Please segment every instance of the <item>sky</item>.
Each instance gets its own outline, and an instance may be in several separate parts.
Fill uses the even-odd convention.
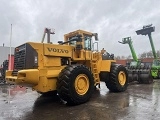
[[[14,47],[18,46],[26,42],[41,42],[45,26],[46,27],[54,29],[55,33],[51,38],[52,43],[57,43],[57,41],[63,40],[63,35],[72,31],[80,29],[95,33],[98,33],[99,41],[99,50],[105,48],[107,52],[112,53],[116,56],[127,56],[131,54],[130,51],[129,46],[118,43],[120,41],[125,37],[132,37],[133,45],[137,54],[150,51],[151,48],[148,36],[136,35],[135,31],[141,29],[144,25],[153,24],[155,27],[155,32],[152,33],[152,35],[156,50],[160,50],[160,21],[160,0],[0,0],[0,46],[4,45],[9,47],[10,43],[11,29],[11,23],[12,25],[12,29],[11,46]]]

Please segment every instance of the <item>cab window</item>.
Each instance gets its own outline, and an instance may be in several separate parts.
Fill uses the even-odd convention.
[[[84,49],[87,50],[91,50],[91,37],[89,36],[85,36],[84,39]]]

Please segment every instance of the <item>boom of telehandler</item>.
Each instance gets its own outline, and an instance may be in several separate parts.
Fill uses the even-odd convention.
[[[148,35],[151,46],[152,51],[154,59],[152,63],[151,69],[151,73],[153,78],[160,78],[160,59],[158,59],[154,45],[154,43],[152,37],[152,32],[156,31],[155,30],[155,27],[151,24],[149,25],[143,26],[143,29],[138,30],[136,31],[137,35]]]
[[[138,60],[138,58],[135,51],[133,46],[131,37],[125,37],[127,38],[123,38],[121,43],[119,40],[119,43],[124,44],[128,44],[133,58],[133,62],[132,60],[129,66],[127,66],[128,74],[128,76],[129,82],[136,81],[138,81],[138,83],[142,83],[149,84],[153,82],[153,80],[151,76],[151,70],[148,66],[144,66],[146,65],[140,61],[142,60]]]

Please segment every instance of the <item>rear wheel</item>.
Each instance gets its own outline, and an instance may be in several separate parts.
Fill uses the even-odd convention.
[[[126,90],[128,85],[128,77],[126,68],[124,66],[117,64],[113,64],[112,63],[110,72],[109,76],[109,80],[105,81],[107,87],[110,91],[117,92],[122,92]]]
[[[61,98],[66,101],[68,101],[66,102],[73,105],[77,104],[80,104],[85,102],[88,101],[92,94],[94,89],[94,81],[92,73],[89,70],[86,66],[82,65],[71,65],[64,68],[59,75],[57,83],[57,91],[60,97]]]

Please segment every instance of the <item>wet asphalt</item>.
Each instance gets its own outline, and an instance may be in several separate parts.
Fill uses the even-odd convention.
[[[160,120],[160,80],[154,80],[154,83],[150,84],[139,84],[133,83],[129,85],[127,91],[120,93],[113,93],[109,91],[102,81],[100,90],[95,90],[90,100],[86,103],[80,105],[74,106],[69,106],[60,100],[58,96],[50,97],[42,96],[35,91],[33,91],[29,88],[21,87],[13,85],[6,85],[0,84],[0,120]]]

